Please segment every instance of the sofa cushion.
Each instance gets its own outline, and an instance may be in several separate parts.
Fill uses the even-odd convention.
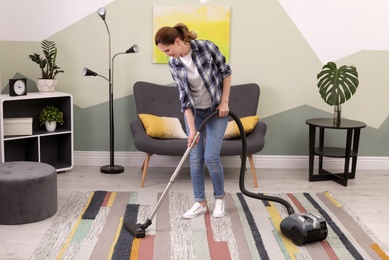
[[[240,118],[242,124],[246,135],[252,132],[252,131],[256,125],[259,119],[259,116],[248,116],[246,117]],[[228,123],[224,136],[224,139],[229,139],[233,138],[240,137],[240,132],[237,123],[233,120]]]
[[[183,130],[182,126],[178,118],[170,117],[165,117],[157,116],[149,114],[138,114],[139,117],[146,131],[147,135],[154,138],[164,139],[183,138],[187,138],[186,134]]]

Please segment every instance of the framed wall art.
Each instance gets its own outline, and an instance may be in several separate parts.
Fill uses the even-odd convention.
[[[168,63],[168,57],[157,48],[154,43],[154,37],[159,28],[166,26],[173,26],[178,23],[183,23],[187,25],[189,29],[195,31],[197,34],[197,39],[209,40],[215,43],[226,58],[227,62],[229,62],[229,52],[230,30],[230,7],[222,6],[153,6],[153,63]]]

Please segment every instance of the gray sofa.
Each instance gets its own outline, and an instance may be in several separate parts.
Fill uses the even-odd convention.
[[[180,109],[179,94],[177,88],[173,86],[160,85],[141,81],[136,82],[133,89],[137,112],[137,114],[152,114],[157,116],[174,117],[179,119],[185,132],[184,116]],[[144,187],[147,172],[150,159],[153,154],[172,156],[182,156],[187,148],[187,139],[159,139],[153,138],[147,135],[142,123],[138,117],[130,123],[135,146],[139,150],[146,153],[146,157],[142,167],[143,172],[140,186]],[[231,111],[241,118],[243,117],[256,115],[259,100],[260,90],[259,86],[253,82],[248,84],[236,85],[231,87],[229,106]],[[258,187],[255,169],[252,155],[262,150],[265,144],[265,136],[267,127],[260,119],[251,133],[247,135],[247,152],[255,187]],[[242,152],[242,145],[239,137],[234,139],[227,139],[223,141],[221,152],[221,156],[239,156]]]

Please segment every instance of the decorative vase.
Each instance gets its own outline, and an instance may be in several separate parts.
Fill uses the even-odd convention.
[[[55,89],[57,84],[57,80],[55,79],[38,79],[36,82],[37,87],[40,92],[53,92]]]
[[[334,125],[339,125],[341,121],[341,105],[336,105],[334,106],[334,110],[333,121]]]
[[[49,132],[54,132],[56,128],[56,122],[54,121],[48,122],[50,121],[46,121],[45,124],[46,130]]]

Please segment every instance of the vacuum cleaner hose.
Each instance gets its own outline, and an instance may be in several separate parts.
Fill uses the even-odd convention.
[[[265,195],[248,191],[245,186],[245,174],[247,155],[247,142],[245,133],[244,128],[241,122],[239,117],[233,112],[229,110],[229,115],[236,123],[238,127],[239,131],[241,135],[242,145],[242,150],[240,174],[239,183],[239,187],[242,193],[247,196],[257,199],[276,202],[281,204],[285,206],[287,210],[289,215],[293,214],[295,212],[293,208],[287,201],[283,199],[278,197],[270,196]],[[206,118],[204,119],[197,132],[201,132],[209,120],[213,117],[218,115],[219,111],[217,110],[212,113]]]
[[[239,129],[240,135],[241,133],[242,149],[242,158],[241,163],[239,183],[239,187],[242,193],[247,196],[250,197],[257,199],[276,202],[281,204],[285,206],[287,210],[289,215],[293,214],[295,212],[292,206],[285,200],[281,198],[272,196],[268,196],[263,194],[258,193],[254,193],[247,190],[245,186],[245,174],[247,155],[247,142],[245,133],[244,128],[238,116],[234,113],[230,111],[229,116],[236,122]]]

